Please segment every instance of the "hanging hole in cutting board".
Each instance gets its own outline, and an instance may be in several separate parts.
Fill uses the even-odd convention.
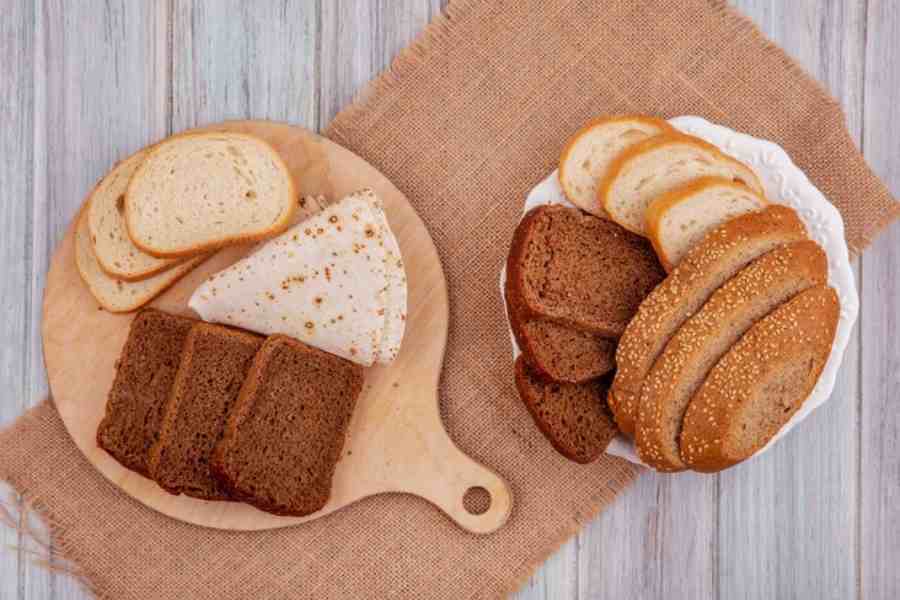
[[[466,491],[463,497],[463,505],[467,512],[473,515],[481,515],[487,512],[491,506],[491,495],[485,488],[478,486],[473,486]]]

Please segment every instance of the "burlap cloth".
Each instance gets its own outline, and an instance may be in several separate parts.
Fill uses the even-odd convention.
[[[898,206],[866,166],[846,130],[838,104],[748,21],[718,0],[640,0],[611,2],[559,0],[456,1],[394,64],[327,128],[327,135],[371,161],[410,198],[435,238],[449,282],[452,318],[442,389],[442,409],[447,428],[462,448],[509,479],[516,503],[508,525],[485,538],[467,534],[426,502],[403,494],[371,498],[321,520],[293,528],[261,533],[232,533],[196,528],[159,515],[119,492],[90,466],[70,440],[50,401],[43,403],[0,435],[0,472],[50,524],[56,551],[72,561],[83,581],[101,598],[453,598],[496,597],[516,589],[557,546],[593,517],[636,475],[636,467],[609,457],[580,467],[557,456],[536,430],[514,392],[507,331],[497,289],[498,274],[526,191],[553,169],[565,138],[593,115],[631,111],[667,116],[694,114],[779,143],[843,213],[850,247],[858,253],[898,212]]]

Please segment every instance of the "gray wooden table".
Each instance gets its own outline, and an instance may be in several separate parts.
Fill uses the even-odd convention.
[[[0,423],[8,422],[45,396],[47,388],[40,350],[39,322],[42,290],[50,252],[89,187],[115,160],[172,131],[227,118],[269,118],[321,129],[441,8],[442,0],[128,1],[0,0],[0,272],[4,273],[0,287]],[[521,599],[613,598],[900,598],[900,282],[900,226],[894,226],[853,264],[862,298],[861,316],[847,352],[833,399],[766,456],[718,476],[657,477],[647,473],[594,522],[558,551],[519,593]],[[740,0],[735,3],[827,87],[843,103],[851,131],[873,169],[900,195],[900,2],[893,0]],[[90,597],[67,577],[51,573],[30,560],[32,547],[12,530],[0,528],[0,600],[71,600]]]

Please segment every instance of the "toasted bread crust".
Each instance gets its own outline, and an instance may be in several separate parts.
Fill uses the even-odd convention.
[[[681,457],[690,469],[703,472],[716,472],[745,460],[762,448],[784,425],[802,405],[814,388],[830,355],[839,317],[840,305],[836,292],[825,284],[803,292],[754,325],[717,364],[690,403],[684,420],[681,441]],[[736,438],[744,432],[738,420],[755,400],[773,403],[769,423],[751,423],[761,430],[754,444],[742,453],[735,452]],[[771,399],[766,396],[766,388],[790,371],[790,366],[798,364],[806,371],[790,392],[789,405],[778,403],[778,393]]]
[[[597,201],[611,217],[624,227],[640,235],[644,235],[643,231],[636,231],[626,223],[619,222],[615,217],[615,212],[612,208],[611,188],[617,178],[632,160],[645,152],[669,145],[678,144],[689,144],[703,149],[716,156],[719,160],[737,165],[748,172],[753,177],[751,181],[746,182],[749,187],[760,194],[764,194],[764,189],[758,178],[750,167],[727,155],[713,145],[699,138],[685,134],[679,133],[664,134],[645,140],[627,148],[613,161],[608,170],[607,175],[598,185],[597,192]]]
[[[660,229],[662,219],[668,210],[685,199],[709,187],[717,186],[722,187],[729,187],[750,193],[758,197],[766,206],[768,202],[764,197],[748,187],[740,183],[716,176],[708,176],[696,179],[659,197],[648,206],[645,216],[648,237],[657,255],[667,272],[671,272],[675,265],[669,259],[662,245]]]
[[[173,136],[151,147],[144,161],[134,173],[125,194],[125,221],[129,236],[136,247],[146,253],[159,258],[169,258],[188,257],[208,252],[232,245],[254,242],[279,234],[290,226],[298,205],[293,199],[297,196],[296,185],[286,163],[274,147],[264,139],[250,134],[229,132],[196,132]],[[199,138],[222,134],[238,138],[244,138],[261,144],[269,148],[280,170],[286,175],[289,187],[288,195],[292,200],[279,220],[267,229],[250,234],[241,234],[231,235],[197,244],[178,250],[169,250],[153,246],[140,239],[133,225],[130,206],[134,203],[132,189],[136,181],[140,180],[151,158],[165,149],[168,143],[189,138]]]
[[[806,228],[791,208],[778,205],[772,205],[763,211],[735,218],[710,232],[698,245],[691,249],[682,261],[669,275],[643,302],[620,340],[616,355],[617,371],[612,388],[614,399],[612,407],[619,428],[627,435],[633,436],[642,386],[648,373],[667,342],[687,319],[694,314],[717,288],[754,259],[782,244],[806,239]],[[704,286],[710,288],[707,295],[701,291]]]

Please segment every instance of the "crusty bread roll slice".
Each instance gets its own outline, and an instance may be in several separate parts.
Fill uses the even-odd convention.
[[[279,233],[289,226],[297,206],[297,200],[291,175],[277,152],[265,141],[250,135],[220,132],[177,135],[153,147],[134,173],[125,194],[126,223],[131,240],[142,250],[157,257],[189,256],[238,242],[253,241]]]
[[[207,258],[207,254],[186,260],[165,271],[139,281],[129,282],[113,278],[101,269],[92,248],[88,223],[87,204],[79,214],[75,235],[75,258],[79,274],[101,307],[111,312],[129,312],[137,309],[150,301]]]
[[[777,248],[757,259],[718,289],[697,313],[687,320],[671,339],[654,365],[642,389],[635,439],[638,456],[651,467],[666,472],[683,470],[685,466],[680,457],[679,443],[682,421],[688,404],[714,365],[754,323],[803,290],[827,282],[827,259],[824,252],[814,241],[805,240]]]
[[[807,290],[777,309],[753,326],[716,365],[689,405],[684,419],[681,440],[681,456],[688,467],[696,471],[715,472],[743,461],[765,446],[790,419],[812,392],[830,355],[839,317],[839,300],[833,288],[822,285]]]
[[[642,115],[618,115],[597,118],[591,121],[575,134],[561,154],[559,166],[559,180],[566,197],[574,204],[584,210],[597,216],[606,217],[606,212],[597,200],[597,183],[604,178],[611,163],[622,151],[638,142],[663,133],[673,133],[677,131],[664,120]]]
[[[716,147],[696,137],[677,133],[657,136],[633,145],[617,156],[608,169],[605,177],[598,185],[598,200],[610,217],[625,228],[641,235],[646,235],[645,212],[652,200],[693,180],[705,176],[718,176],[743,183],[760,194],[765,194],[762,186],[754,172],[749,167],[719,151]]]
[[[753,260],[779,246],[807,238],[805,227],[792,208],[772,204],[761,212],[740,216],[711,231],[700,243],[690,250],[683,260],[669,275],[642,303],[620,340],[616,355],[617,372],[609,397],[609,404],[623,433],[633,436],[641,390],[646,376],[669,340],[682,324],[701,307],[715,290]]]
[[[648,236],[664,268],[670,272],[680,261],[691,247],[697,244],[709,230],[737,216],[761,210],[768,204],[764,197],[744,185],[719,177],[702,177],[663,195],[651,202],[645,214],[645,219]]]
[[[144,149],[118,163],[97,185],[89,197],[88,222],[94,253],[101,268],[114,278],[126,281],[134,281],[141,280],[166,270],[178,263],[182,259],[160,258],[147,254],[135,246],[128,234],[124,214],[124,195],[130,179],[149,151]]]

